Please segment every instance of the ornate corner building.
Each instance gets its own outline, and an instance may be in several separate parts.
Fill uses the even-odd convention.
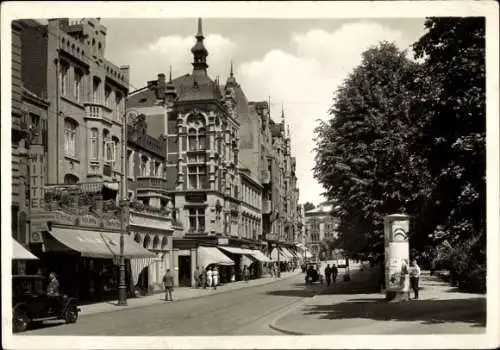
[[[173,78],[171,68],[168,78],[163,74],[159,74],[156,80],[148,82],[145,87],[130,93],[127,99],[127,110],[146,117],[148,134],[166,140],[166,188],[173,201],[173,220],[174,224],[173,261],[177,282],[182,285],[189,285],[192,281],[192,273],[200,261],[197,248],[201,246],[224,246],[228,248],[250,249],[268,252],[268,241],[280,243],[293,250],[299,221],[297,209],[298,193],[295,172],[295,158],[291,156],[289,132],[286,135],[284,116],[280,124],[276,124],[269,116],[267,103],[249,103],[235,76],[231,65],[230,73],[225,85],[221,85],[218,78],[213,79],[209,76],[207,60],[209,53],[205,46],[201,20],[199,18],[195,44],[191,50],[193,57],[192,72]]]

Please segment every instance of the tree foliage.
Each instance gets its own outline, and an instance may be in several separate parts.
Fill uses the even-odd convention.
[[[315,205],[314,204],[310,202],[306,202],[303,206],[304,207],[304,211],[308,211],[314,209],[315,209]]]
[[[405,52],[398,50],[394,44],[385,42],[364,52],[361,65],[357,67],[338,90],[334,104],[330,110],[331,120],[320,124],[316,130],[317,138],[315,176],[325,188],[328,199],[335,199],[338,205],[333,213],[341,219],[339,227],[341,244],[352,253],[367,252],[371,250],[381,251],[383,246],[383,219],[385,215],[400,212],[414,213],[430,178],[418,158],[412,156],[410,149],[418,129],[413,121],[410,111],[412,97],[422,88],[418,79],[420,72],[419,65],[408,59]]]
[[[331,118],[317,127],[315,177],[326,189],[325,195],[337,203],[335,214],[340,220],[340,244],[350,252],[381,252],[383,244],[383,217],[388,214],[403,212],[411,215],[411,243],[413,247],[424,248],[435,241],[439,231],[439,238],[468,249],[468,254],[475,255],[473,265],[485,264],[484,250],[486,237],[485,132],[485,47],[484,36],[485,24],[483,18],[428,18],[425,23],[426,32],[412,47],[421,64],[408,59],[405,53],[389,43],[381,43],[365,52],[361,63],[338,89],[330,112]]]

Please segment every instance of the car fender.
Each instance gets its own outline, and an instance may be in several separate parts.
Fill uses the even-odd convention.
[[[76,298],[68,297],[63,297],[63,304],[61,308],[61,310],[63,313],[70,307],[77,306],[77,300]]]
[[[12,308],[13,312],[16,311],[21,311],[25,312],[28,317],[28,318],[32,318],[31,317],[28,312],[28,307],[27,303],[18,303]]]

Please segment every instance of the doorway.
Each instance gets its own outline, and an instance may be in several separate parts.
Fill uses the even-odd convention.
[[[179,256],[178,259],[179,259],[178,263],[179,269],[179,286],[182,287],[191,287],[191,256]]]

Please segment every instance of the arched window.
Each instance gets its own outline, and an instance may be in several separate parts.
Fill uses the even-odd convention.
[[[143,155],[142,157],[141,155],[141,166],[140,164],[141,172],[141,176],[149,176],[150,172],[150,166],[149,159],[147,156]]]
[[[139,233],[136,233],[134,237],[134,241],[138,243],[140,243],[141,238]]]
[[[78,123],[72,119],[68,118],[65,118],[64,125],[65,150],[65,154],[71,156],[75,157],[76,155],[76,143],[77,131]]]
[[[143,246],[143,247],[147,249],[149,247],[151,239],[149,235],[146,235],[144,239]]]
[[[77,176],[70,174],[66,174],[64,177],[64,184],[68,185],[72,185],[77,184],[79,180]]]
[[[167,237],[163,237],[161,244],[161,248],[162,250],[166,250],[168,246],[168,239]]]
[[[153,240],[153,247],[151,248],[155,249],[159,249],[160,241],[159,237],[157,236],[155,236]]]
[[[93,160],[97,160],[99,157],[98,149],[99,149],[98,145],[99,139],[99,132],[97,128],[93,128],[90,130],[89,141],[89,158]]]

